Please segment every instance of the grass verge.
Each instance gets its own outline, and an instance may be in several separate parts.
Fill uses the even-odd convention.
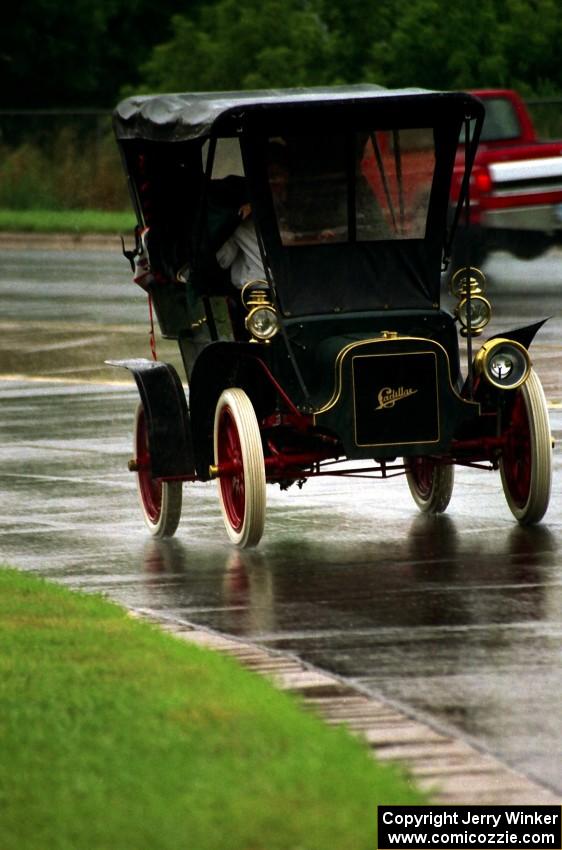
[[[134,227],[135,221],[133,213],[128,211],[118,212],[91,210],[24,210],[4,209],[0,208],[0,231],[10,232],[55,233],[67,233],[74,234],[99,233],[103,234],[118,233],[130,233]]]
[[[332,729],[300,709],[294,699],[274,689],[266,680],[240,668],[234,661],[171,637],[148,624],[129,618],[123,609],[96,596],[75,593],[41,579],[9,569],[0,569],[0,840],[1,850],[109,850],[308,850],[373,850],[376,846],[376,804],[420,804],[426,800],[397,769],[375,763],[362,744],[343,729]]]

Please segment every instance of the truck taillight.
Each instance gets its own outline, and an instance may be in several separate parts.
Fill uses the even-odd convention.
[[[489,172],[487,168],[480,168],[474,172],[474,186],[478,193],[488,193],[492,188],[492,180]]]

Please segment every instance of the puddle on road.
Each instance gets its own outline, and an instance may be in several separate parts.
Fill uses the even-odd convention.
[[[82,323],[77,326],[67,322],[28,323],[4,322],[0,324],[0,378],[13,376],[45,379],[52,378],[56,379],[120,383],[127,381],[126,372],[104,364],[104,359],[151,358],[148,326],[118,326]],[[176,366],[178,370],[183,369],[176,341],[157,339],[157,352],[159,358]]]

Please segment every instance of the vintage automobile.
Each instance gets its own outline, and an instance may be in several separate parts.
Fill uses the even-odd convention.
[[[136,475],[145,520],[153,536],[172,536],[180,519],[183,483],[216,481],[227,534],[237,547],[256,546],[264,531],[267,483],[286,488],[323,475],[404,475],[418,508],[430,514],[445,511],[451,497],[455,465],[499,470],[508,506],[520,524],[538,523],[546,511],[550,495],[552,444],[545,398],[527,350],[542,322],[493,336],[473,354],[473,341],[491,318],[483,274],[468,265],[454,273],[451,284],[458,303],[452,312],[441,308],[442,269],[450,255],[453,235],[469,197],[469,175],[483,119],[483,105],[470,94],[362,86],[225,93],[196,93],[132,97],[117,105],[114,126],[138,223],[134,250],[126,250],[137,283],[147,291],[163,337],[177,339],[189,391],[173,366],[151,358],[109,362],[131,370],[140,394],[134,430],[134,456],[128,466]],[[239,228],[242,215],[250,216],[261,271],[240,289],[232,284],[231,270],[220,267],[216,255]],[[451,181],[459,139],[466,139],[466,171],[455,215],[448,213]]]

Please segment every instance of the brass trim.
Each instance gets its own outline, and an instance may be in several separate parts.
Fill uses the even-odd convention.
[[[410,352],[404,352],[373,354],[362,355],[363,358],[416,356],[422,354],[430,355],[434,358],[436,398],[437,438],[429,440],[411,440],[400,442],[393,440],[385,442],[367,443],[359,443],[357,437],[356,399],[353,363],[360,356],[352,357],[352,377],[353,399],[353,417],[354,437],[355,445],[361,448],[380,447],[392,445],[397,446],[414,445],[418,443],[426,445],[439,443],[441,439],[440,400],[438,376],[438,368],[437,353],[434,351],[414,351]]]
[[[342,367],[343,361],[348,352],[357,347],[375,344],[388,344],[389,340],[384,338],[374,338],[350,343],[339,352],[334,365],[334,389],[330,398],[327,403],[314,412],[314,424],[316,424],[316,417],[324,414],[334,407],[338,402],[342,393]],[[400,336],[390,341],[405,341],[416,342],[428,345],[435,345],[442,351],[446,359],[447,369],[450,389],[456,397],[464,403],[471,404],[480,407],[479,403],[468,400],[462,397],[455,388],[451,378],[450,359],[447,350],[438,341],[422,337]]]
[[[452,276],[449,286],[450,293],[455,297],[460,299],[467,296],[467,291],[470,287],[471,294],[482,294],[486,292],[487,284],[484,273],[478,268],[474,267],[470,267],[468,277],[466,267],[461,267]]]
[[[269,294],[269,285],[265,279],[253,279],[246,282],[241,289],[240,299],[243,306],[248,310],[259,303],[264,304],[269,304],[271,307],[271,302]],[[267,288],[263,288],[252,291],[252,289],[257,283]]]

